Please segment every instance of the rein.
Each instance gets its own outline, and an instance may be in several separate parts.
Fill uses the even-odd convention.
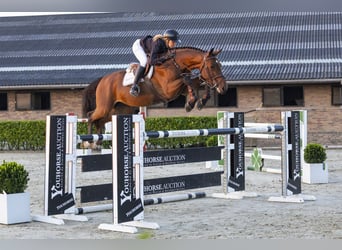
[[[212,89],[217,87],[216,79],[219,78],[223,77],[223,74],[221,73],[215,76],[213,76],[206,65],[208,60],[215,60],[217,64],[218,63],[219,63],[216,57],[205,57],[200,68],[200,74],[199,76],[202,81],[203,82],[204,82]],[[209,80],[203,78],[202,73],[203,70],[206,70],[206,72],[210,79],[207,79]],[[209,83],[207,82],[211,82],[211,86]]]
[[[217,75],[213,76],[209,70],[207,65],[207,61],[211,60],[215,60],[217,64],[218,63],[219,63],[216,57],[213,56],[209,57],[205,56],[203,60],[199,69],[199,72],[194,73],[192,69],[186,68],[186,72],[182,72],[182,70],[178,63],[177,63],[175,59],[176,55],[176,48],[172,48],[171,50],[170,48],[168,55],[168,59],[172,59],[172,61],[175,67],[178,71],[180,76],[183,77],[183,78],[186,83],[189,79],[189,77],[191,78],[195,78],[197,77],[210,88],[212,89],[216,88],[218,84],[217,85],[216,79],[219,78],[223,77],[223,74],[221,73]],[[209,79],[205,79],[202,75],[202,73],[205,69],[205,71],[209,77]]]

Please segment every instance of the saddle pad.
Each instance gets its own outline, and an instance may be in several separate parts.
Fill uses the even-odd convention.
[[[129,66],[126,70],[126,72],[123,79],[123,86],[128,86],[132,85],[135,77],[134,73],[131,66]],[[152,78],[153,74],[153,66],[151,66],[149,70],[147,75],[145,77],[149,78],[150,79]],[[143,82],[143,79],[142,80]]]

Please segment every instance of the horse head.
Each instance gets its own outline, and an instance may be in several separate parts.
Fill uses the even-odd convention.
[[[204,55],[202,63],[200,67],[200,74],[201,80],[207,84],[210,88],[215,88],[219,94],[224,94],[226,91],[226,81],[221,68],[221,64],[217,58],[216,56],[222,51],[222,49],[218,50],[214,50],[213,48]]]

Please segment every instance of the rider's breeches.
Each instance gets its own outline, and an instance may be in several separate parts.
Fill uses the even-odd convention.
[[[139,61],[140,66],[145,67],[146,67],[147,61],[147,56],[144,51],[140,44],[140,39],[137,39],[133,44],[132,49],[134,54]]]

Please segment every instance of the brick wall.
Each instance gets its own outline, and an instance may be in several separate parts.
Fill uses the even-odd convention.
[[[8,91],[8,111],[0,111],[0,119],[3,120],[45,120],[47,115],[51,115],[64,114],[69,112],[73,112],[79,116],[81,116],[81,90],[50,90],[51,106],[51,110],[35,110],[21,111],[17,111],[15,107],[15,91]]]

